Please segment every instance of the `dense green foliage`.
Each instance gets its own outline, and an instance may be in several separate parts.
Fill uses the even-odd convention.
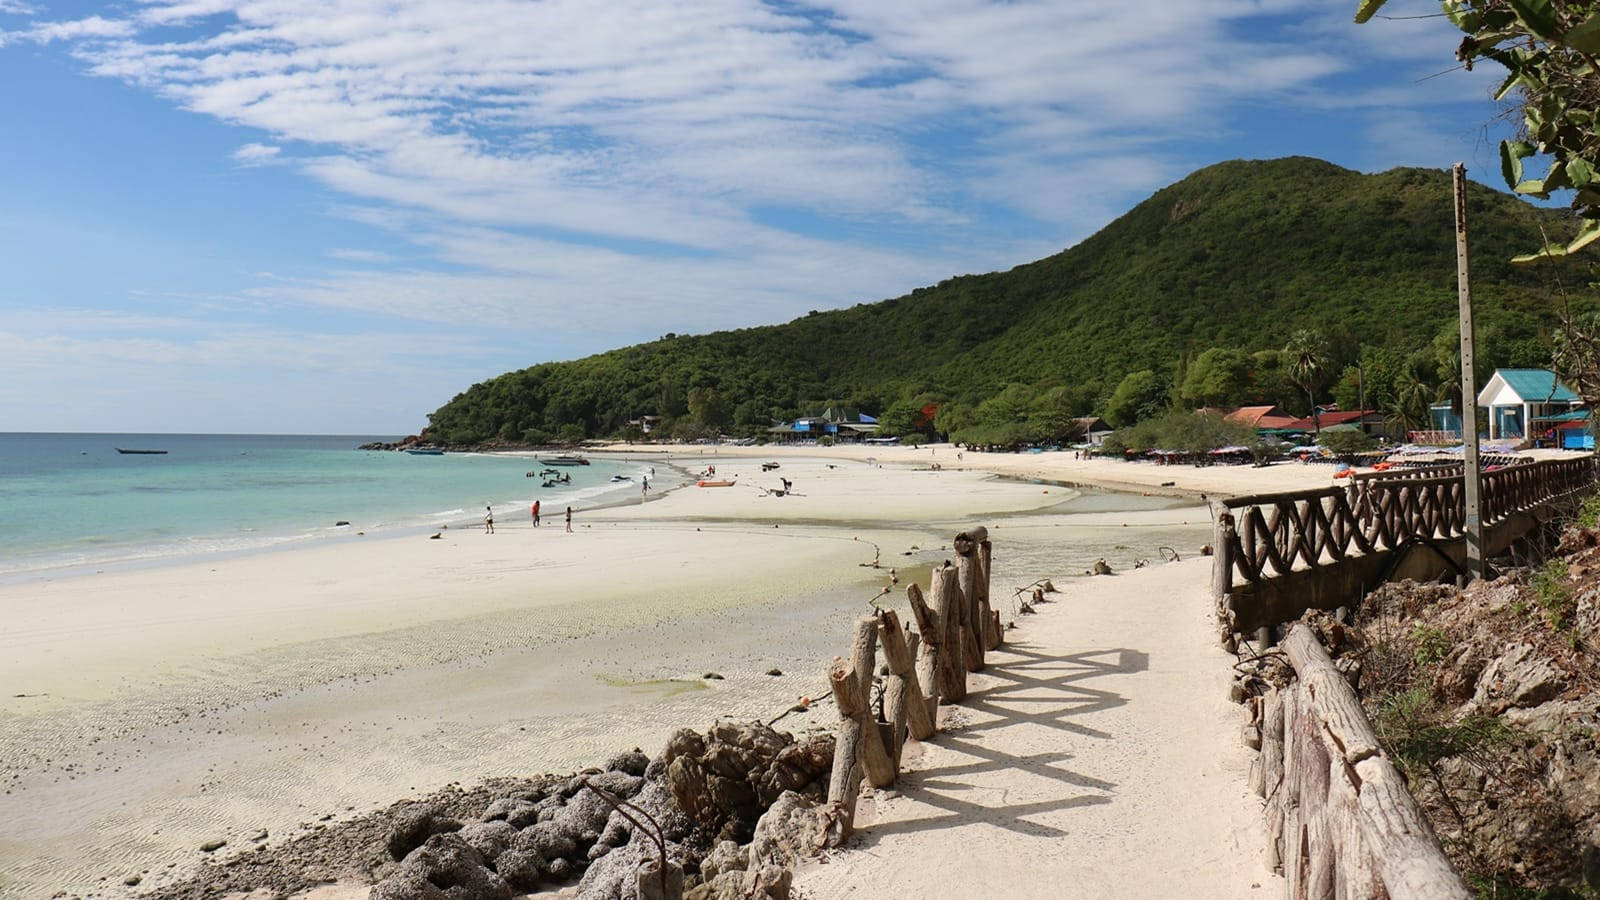
[[[663,415],[666,434],[756,433],[773,422],[839,405],[884,415],[888,433],[938,432],[960,440],[1000,443],[1061,434],[1071,417],[1115,410],[1124,423],[1179,402],[1267,402],[1304,415],[1310,403],[1303,382],[1321,399],[1359,362],[1360,384],[1370,397],[1393,402],[1420,370],[1418,399],[1440,391],[1434,340],[1453,326],[1456,297],[1451,194],[1448,173],[1408,168],[1368,176],[1310,158],[1218,163],[1165,188],[1083,242],[1054,256],[1004,272],[956,277],[895,299],[809,315],[783,325],[662,339],[568,362],[543,363],[476,384],[431,415],[430,436],[449,443],[623,434],[627,419]],[[1558,211],[1536,209],[1510,196],[1473,184],[1470,195],[1480,366],[1548,364],[1557,267],[1515,268],[1508,260],[1544,227],[1556,233],[1572,227]],[[1289,340],[1302,328],[1313,334],[1317,366],[1298,365]],[[1150,372],[1109,405],[1125,375]],[[930,403],[939,407],[931,424],[919,412]],[[1157,384],[1169,393],[1166,403],[1152,402]]]
[[[1140,452],[1155,449],[1184,453],[1201,453],[1217,448],[1235,446],[1249,448],[1258,458],[1265,453],[1265,448],[1254,427],[1228,421],[1219,413],[1197,413],[1175,409],[1156,417],[1144,420],[1131,427],[1119,429],[1105,439],[1102,451],[1110,453]]]

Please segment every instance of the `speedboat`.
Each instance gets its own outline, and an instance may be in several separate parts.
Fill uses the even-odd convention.
[[[541,461],[549,465],[558,466],[586,466],[591,464],[588,460],[580,456],[564,455],[541,460]]]
[[[441,449],[429,448],[409,448],[404,452],[414,455],[419,455],[438,456],[443,455],[445,451]]]
[[[162,449],[128,449],[117,447],[116,451],[120,454],[151,455],[163,455],[168,453],[169,451]]]

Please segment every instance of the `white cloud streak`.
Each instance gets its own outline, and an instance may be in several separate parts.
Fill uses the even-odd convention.
[[[614,0],[600,7],[587,0],[142,0],[124,17],[34,24],[7,39],[69,43],[91,72],[137,85],[187,109],[264,136],[233,152],[240,165],[286,165],[347,199],[355,216],[398,231],[427,258],[403,263],[336,248],[327,257],[366,266],[255,286],[245,296],[447,322],[529,327],[565,310],[564,327],[609,331],[619,322],[653,330],[700,330],[779,319],[806,309],[884,297],[954,272],[1012,265],[1017,249],[1084,236],[1127,202],[1192,167],[1183,142],[1215,136],[1240,104],[1386,108],[1400,102],[1393,90],[1332,98],[1319,85],[1372,59],[1424,59],[1423,38],[1449,33],[1432,22],[1349,27],[1350,0],[1126,0],[1113,4],[1048,0],[930,0],[909,4],[832,0],[780,7],[751,0]],[[1021,216],[1033,226],[1000,234],[994,224]]]

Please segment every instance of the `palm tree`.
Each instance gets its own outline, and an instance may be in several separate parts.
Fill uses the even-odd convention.
[[[1328,376],[1329,351],[1325,338],[1320,333],[1310,329],[1299,329],[1293,333],[1284,351],[1287,361],[1287,367],[1291,380],[1302,389],[1306,391],[1311,404],[1311,412],[1315,433],[1320,436],[1320,423],[1317,417],[1315,393],[1325,386]]]
[[[1396,394],[1394,406],[1389,419],[1406,431],[1421,430],[1421,426],[1431,421],[1428,414],[1429,405],[1434,396],[1435,388],[1418,378],[1414,371],[1404,371],[1397,380],[1395,387]]]

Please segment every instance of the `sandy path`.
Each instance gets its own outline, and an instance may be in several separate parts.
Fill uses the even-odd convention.
[[[1074,580],[1035,616],[1024,617],[1005,649],[990,656],[988,673],[973,676],[973,689],[963,706],[943,708],[950,729],[917,749],[895,796],[879,795],[863,804],[862,829],[846,850],[804,867],[795,880],[811,897],[841,898],[1002,896],[1012,900],[1076,897],[1231,899],[1279,894],[1282,883],[1265,868],[1265,837],[1258,802],[1246,788],[1247,757],[1238,737],[1243,713],[1225,700],[1230,658],[1216,646],[1205,587],[1209,561],[1198,559],[1109,577]]]

